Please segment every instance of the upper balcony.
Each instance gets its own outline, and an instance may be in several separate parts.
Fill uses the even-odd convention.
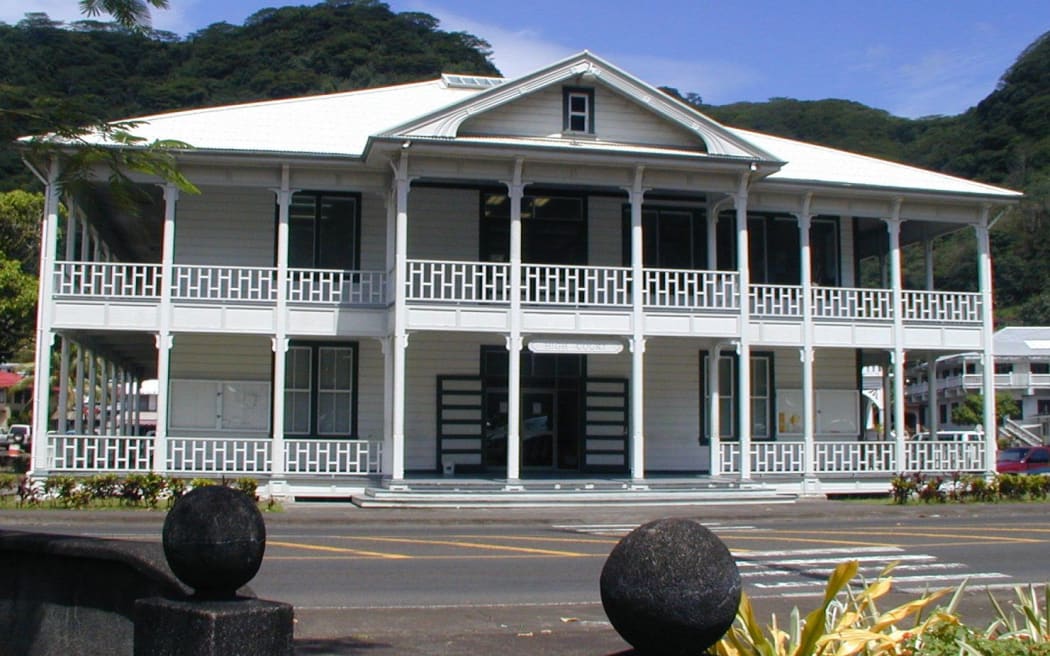
[[[280,287],[277,268],[173,264],[170,286],[165,289],[161,264],[57,262],[53,274],[56,328],[156,330],[160,323],[162,297],[171,296],[171,330],[270,333],[275,330]],[[746,293],[754,344],[801,344],[803,323],[809,309],[815,346],[892,347],[894,307],[892,290],[871,288],[811,287],[807,298],[801,285],[752,284]],[[614,335],[633,333],[633,280],[631,268],[522,264],[520,304],[524,331],[535,333],[583,332]],[[410,259],[403,294],[408,311],[409,330],[446,329],[501,332],[508,329],[511,306],[511,264]],[[289,335],[386,335],[386,313],[395,298],[388,272],[289,269],[283,293]],[[642,285],[645,335],[685,335],[732,338],[740,334],[742,294],[738,271],[645,269]],[[979,293],[904,290],[900,309],[907,347],[943,345],[979,348],[982,300]]]

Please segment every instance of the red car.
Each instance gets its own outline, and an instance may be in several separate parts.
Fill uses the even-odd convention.
[[[1050,447],[1042,446],[1026,446],[1022,447],[1013,447],[999,450],[997,455],[996,470],[1000,473],[1044,473],[1050,470]]]

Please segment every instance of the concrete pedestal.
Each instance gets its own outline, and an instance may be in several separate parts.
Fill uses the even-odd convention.
[[[213,600],[172,600],[161,598],[138,599],[135,604],[134,656],[291,656],[293,652],[293,607],[288,604],[255,599]]]

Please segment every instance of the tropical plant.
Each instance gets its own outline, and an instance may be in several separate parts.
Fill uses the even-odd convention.
[[[797,608],[793,609],[788,624],[782,628],[773,614],[770,626],[764,626],[756,619],[749,598],[743,594],[736,623],[723,638],[709,650],[709,654],[720,656],[871,656],[878,654],[898,654],[900,646],[917,635],[921,635],[932,622],[943,618],[940,614],[931,615],[926,621],[919,621],[923,612],[949,591],[943,590],[906,603],[884,612],[878,610],[877,601],[891,590],[890,567],[856,595],[847,586],[858,573],[858,561],[850,561],[839,564],[829,577],[822,602],[802,619]],[[899,626],[914,616],[912,627],[905,629]],[[844,601],[838,599],[844,592]]]

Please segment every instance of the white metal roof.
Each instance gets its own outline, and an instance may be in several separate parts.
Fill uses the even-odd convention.
[[[190,110],[135,118],[142,123],[131,131],[149,141],[160,139],[183,141],[198,150],[205,150],[357,156],[362,154],[369,137],[393,126],[483,91],[482,86],[450,85],[438,80],[355,91]]]
[[[773,181],[827,184],[868,188],[883,188],[1019,198],[1024,194],[1015,191],[885,160],[818,145],[736,128],[729,128],[733,132],[787,163],[780,169],[765,179]]]

